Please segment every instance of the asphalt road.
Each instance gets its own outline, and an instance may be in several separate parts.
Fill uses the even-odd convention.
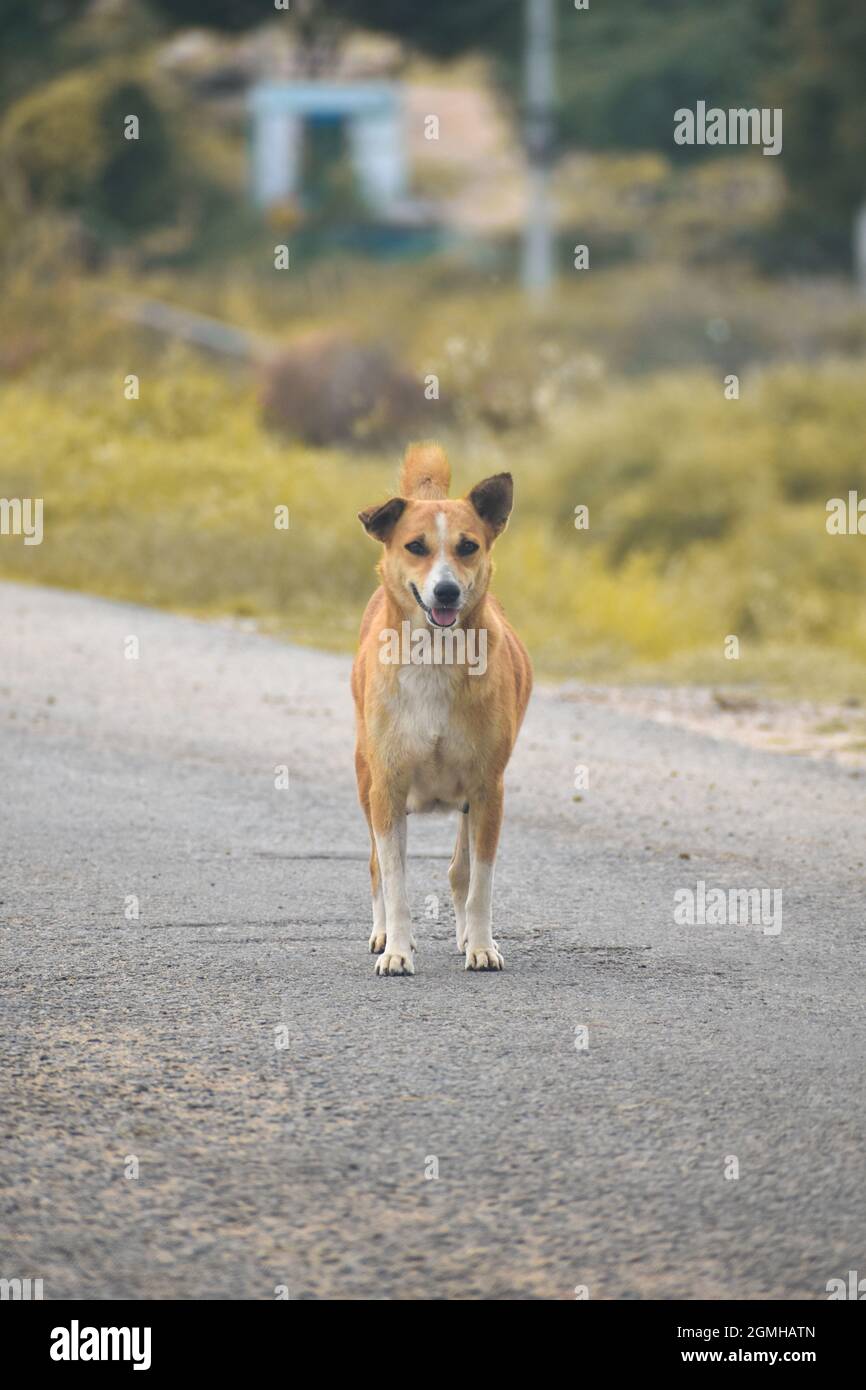
[[[466,974],[456,950],[446,873],[454,827],[443,817],[410,821],[410,890],[419,941],[415,978],[377,979],[370,953],[366,828],[354,796],[348,659],[295,648],[251,633],[55,591],[0,585],[0,688],[2,1003],[0,1276],[43,1278],[45,1298],[271,1298],[284,1285],[292,1298],[572,1299],[580,1285],[594,1298],[825,1298],[828,1279],[866,1268],[864,1180],[864,778],[858,773],[658,725],[561,692],[537,691],[510,770],[495,917],[504,973]],[[676,925],[673,894],[696,883],[783,891],[783,926],[778,936],[744,925]],[[589,788],[574,792],[575,764],[589,768]],[[139,638],[139,659],[124,658],[127,637]],[[274,787],[278,767],[288,767],[288,789]]]

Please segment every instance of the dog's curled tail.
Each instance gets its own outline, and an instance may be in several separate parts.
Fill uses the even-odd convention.
[[[408,445],[400,474],[400,493],[402,497],[428,500],[447,498],[451,479],[450,467],[444,450],[435,442],[419,442]]]

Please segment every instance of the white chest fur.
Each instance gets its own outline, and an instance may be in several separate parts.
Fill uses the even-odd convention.
[[[455,687],[455,669],[442,666],[405,665],[397,673],[397,689],[392,708],[395,722],[398,726],[402,740],[408,744],[417,745],[420,751],[444,737],[452,724]]]
[[[467,780],[471,771],[472,752],[460,720],[456,717],[455,702],[460,676],[453,667],[419,666],[408,665],[400,669],[389,705],[390,724],[389,743],[396,744],[399,758],[409,765],[411,776],[407,810],[419,811],[458,806],[465,800]]]

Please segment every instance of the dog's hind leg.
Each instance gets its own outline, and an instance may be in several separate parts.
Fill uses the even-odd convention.
[[[397,822],[400,844],[400,854],[404,878],[405,881],[407,871],[407,849],[408,827],[408,815],[404,814]],[[410,925],[410,943],[413,950],[417,949],[417,941]]]
[[[456,936],[457,950],[464,952],[466,945],[466,904],[470,880],[469,816],[467,812],[460,812],[457,837],[454,853],[449,869],[449,877],[456,922]]]
[[[375,840],[371,829],[371,846],[370,867],[373,926],[369,941],[369,948],[371,952],[378,954],[384,951],[386,939],[385,905]]]

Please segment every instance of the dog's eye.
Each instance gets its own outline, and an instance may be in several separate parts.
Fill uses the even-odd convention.
[[[419,556],[423,556],[427,554],[427,550],[423,541],[419,540],[413,540],[405,545],[406,550],[415,555]]]
[[[479,547],[477,543],[467,538],[463,538],[457,545],[456,552],[458,556],[467,556],[477,551]]]

